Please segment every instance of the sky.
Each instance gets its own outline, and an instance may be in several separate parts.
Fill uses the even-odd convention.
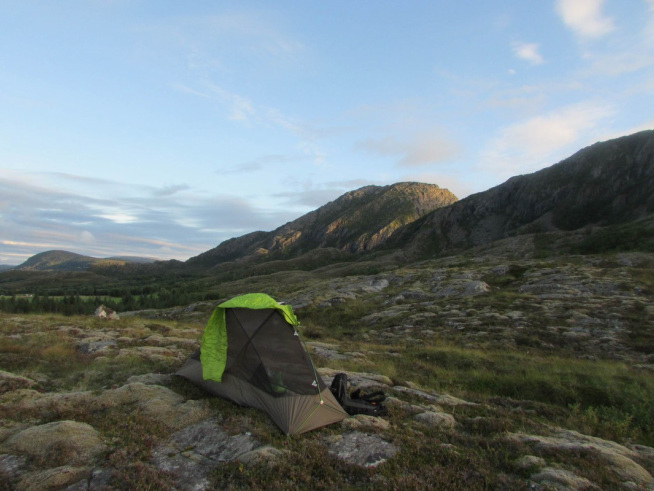
[[[0,265],[16,265],[45,250],[65,250],[95,257],[134,256],[184,260],[217,246],[224,240],[258,230],[270,231],[362,186],[414,181],[437,184],[462,198],[555,163],[596,142],[654,127],[654,0],[484,0],[236,1],[110,0],[60,1],[2,0],[0,10]]]

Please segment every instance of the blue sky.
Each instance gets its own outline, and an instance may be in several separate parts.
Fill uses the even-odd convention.
[[[133,255],[182,260],[213,248],[224,240],[257,230],[272,230],[360,186],[408,181],[432,182],[463,197],[557,162],[592,143],[654,127],[654,0],[452,1],[209,1],[123,0],[49,1],[7,0],[0,3],[0,209],[0,264],[18,264],[37,253],[57,248],[98,257]]]

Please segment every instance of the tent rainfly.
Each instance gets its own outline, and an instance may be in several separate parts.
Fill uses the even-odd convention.
[[[343,420],[347,415],[317,372],[296,330],[299,323],[290,305],[279,304],[268,295],[256,293],[239,296],[221,304],[215,309],[205,329],[200,350],[176,373],[212,393],[241,405],[257,408],[267,413],[279,428],[287,435],[294,435]]]

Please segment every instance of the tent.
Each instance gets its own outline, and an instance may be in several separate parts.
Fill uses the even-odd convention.
[[[202,387],[209,392],[244,406],[254,407],[266,412],[285,434],[294,435],[343,420],[347,415],[317,372],[296,330],[299,323],[290,305],[282,305],[266,294],[247,294],[232,299],[219,305],[214,311],[205,328],[200,350],[192,356],[177,374]]]

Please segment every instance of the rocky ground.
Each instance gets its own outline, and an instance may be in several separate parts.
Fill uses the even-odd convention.
[[[364,339],[390,344],[438,339],[451,341],[470,347],[527,347],[559,353],[570,353],[580,357],[631,360],[645,369],[654,369],[654,254],[627,253],[610,256],[575,256],[558,259],[517,259],[492,255],[459,256],[415,264],[376,275],[339,278],[319,283],[288,295],[287,302],[299,308],[316,305],[323,308],[339,306],[360,299],[371,301],[368,314],[361,317],[358,328]]]
[[[125,316],[119,320],[0,315],[0,490],[84,490],[105,491],[121,489],[450,489],[623,490],[653,489],[654,449],[628,437],[611,439],[591,435],[569,417],[573,409],[518,398],[481,396],[466,390],[453,394],[422,384],[425,374],[388,372],[388,361],[440,343],[455,343],[462,350],[553,353],[588,360],[615,360],[648,375],[654,366],[653,255],[633,254],[608,257],[579,257],[562,260],[505,260],[501,257],[449,258],[367,275],[319,279],[282,297],[313,321],[307,323],[305,338],[323,377],[328,384],[337,372],[347,372],[353,386],[387,393],[388,417],[356,416],[331,426],[287,440],[262,413],[210,397],[172,374],[197,346],[212,304]],[[365,305],[335,338],[314,321],[320,309],[352,309],[352,304]]]

